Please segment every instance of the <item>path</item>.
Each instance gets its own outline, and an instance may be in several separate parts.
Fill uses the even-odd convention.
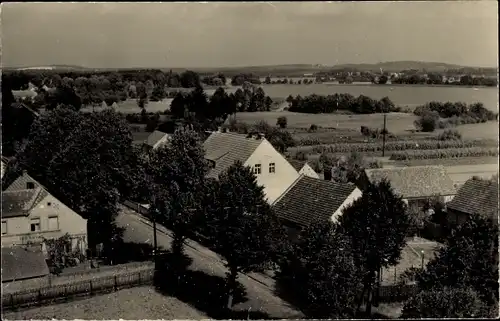
[[[239,274],[239,281],[246,289],[248,295],[248,301],[235,306],[235,310],[243,310],[262,311],[268,313],[271,317],[282,318],[293,318],[300,317],[301,313],[275,295],[274,292],[274,280],[268,277],[258,274],[249,274],[251,275]],[[151,223],[134,211],[125,207],[121,207],[120,214],[117,219],[118,225],[125,228],[124,239],[127,242],[146,243],[153,244],[153,230]],[[189,239],[185,248],[185,253],[193,259],[190,269],[204,272],[210,275],[224,277],[227,271],[223,262],[216,253]],[[157,227],[157,241],[158,245],[166,249],[170,248],[172,238],[169,230],[158,224]]]

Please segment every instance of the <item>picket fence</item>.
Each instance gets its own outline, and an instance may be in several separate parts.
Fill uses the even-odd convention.
[[[66,301],[76,297],[88,296],[116,291],[122,289],[152,283],[154,274],[154,268],[150,268],[136,272],[131,272],[120,275],[116,275],[97,278],[90,280],[81,281],[59,285],[43,287],[35,289],[26,290],[2,295],[2,305],[3,309],[15,309],[55,302],[60,301]]]

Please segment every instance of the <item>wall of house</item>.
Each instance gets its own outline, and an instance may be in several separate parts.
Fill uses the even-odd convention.
[[[252,167],[256,164],[261,164],[261,174],[257,175],[257,183],[264,187],[264,191],[266,195],[268,202],[271,203],[275,201],[299,176],[299,174],[291,164],[277,151],[274,148],[265,138],[263,141],[248,160],[243,164]],[[275,173],[269,173],[269,163],[275,163]]]
[[[311,168],[309,164],[306,163],[299,172],[299,174],[310,177],[319,179],[320,178],[318,174]]]
[[[1,219],[7,222],[7,234],[3,234],[1,242],[2,246],[8,246],[24,244],[31,242],[37,243],[42,241],[43,238],[49,239],[62,237],[67,233],[73,238],[72,243],[73,249],[80,249],[84,254],[87,247],[87,221],[79,215],[63,204],[53,196],[49,194],[33,209],[28,217],[18,217]],[[58,216],[59,229],[55,230],[49,230],[49,216]],[[31,232],[31,218],[40,218],[40,232]]]
[[[165,144],[169,140],[170,136],[171,135],[165,135],[154,145],[153,149],[155,149],[160,147]]]
[[[350,205],[355,201],[362,196],[362,192],[359,188],[355,188],[354,190],[334,213],[331,218],[332,222],[336,222],[338,218],[342,215],[343,210]]]

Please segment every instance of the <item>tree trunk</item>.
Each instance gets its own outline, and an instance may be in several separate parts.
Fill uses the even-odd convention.
[[[182,256],[184,249],[184,237],[181,236],[176,233],[174,233],[174,237],[173,237],[171,249],[173,254],[177,256]]]
[[[232,267],[230,267],[230,271],[228,275],[227,283],[228,299],[226,308],[229,310],[232,308],[233,304],[234,293],[235,291],[238,273],[236,268]]]
[[[361,308],[362,305],[364,300],[364,296],[366,292],[366,285],[363,285],[363,289],[360,296],[358,300],[357,312],[360,312]]]
[[[366,313],[369,318],[371,316],[372,300],[373,286],[375,279],[375,272],[373,271],[371,271],[369,275],[369,279],[367,285],[368,296],[366,306]]]

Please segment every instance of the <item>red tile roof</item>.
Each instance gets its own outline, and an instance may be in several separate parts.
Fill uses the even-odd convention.
[[[457,195],[453,199],[452,201],[447,204],[447,208],[450,210],[458,211],[466,214],[473,215],[477,214],[491,217],[497,220],[499,212],[498,181],[486,180],[469,179],[458,191]]]

